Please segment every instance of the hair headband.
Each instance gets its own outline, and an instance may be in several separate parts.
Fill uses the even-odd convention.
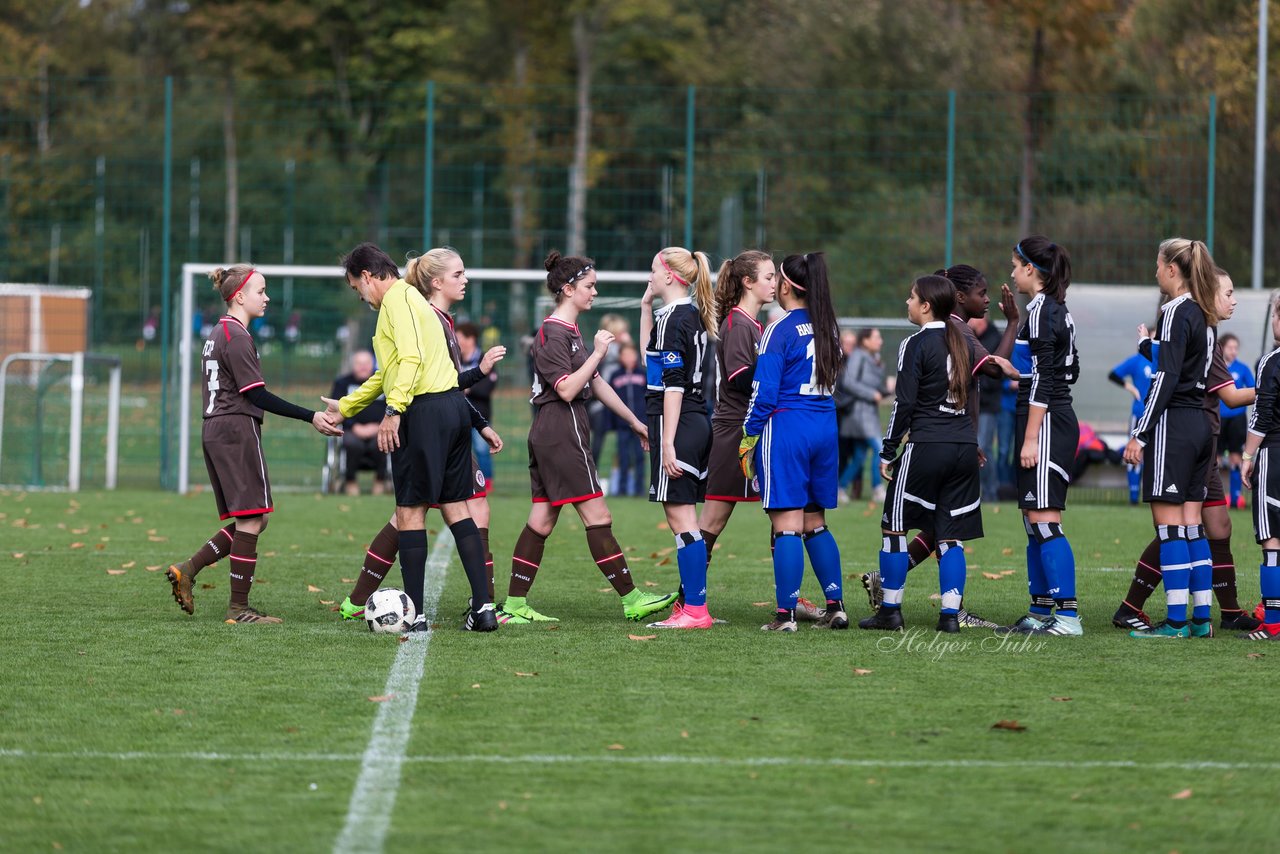
[[[689,283],[673,270],[666,261],[661,252],[659,252],[658,257],[663,266],[667,271],[671,275],[680,283],[688,288]]]
[[[787,282],[793,289],[803,293],[807,290],[804,286],[801,286],[788,276],[784,267],[780,265],[779,269],[781,273],[783,280]]]
[[[594,269],[594,264],[587,264],[580,269],[576,273],[569,277],[561,288],[572,284],[586,275],[586,274]]]
[[[1023,258],[1027,263],[1031,265],[1042,273],[1048,275],[1049,271],[1030,259],[1022,249],[1020,242],[1015,246],[1015,250],[1019,256]]]
[[[248,274],[244,278],[233,292],[227,297],[226,302],[230,303],[237,293],[246,285],[249,280],[257,271],[251,268]]]

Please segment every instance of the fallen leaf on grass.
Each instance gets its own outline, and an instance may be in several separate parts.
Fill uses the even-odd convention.
[[[1183,800],[1191,798],[1193,794],[1193,789],[1187,788],[1171,795],[1170,798],[1177,800]]]
[[[929,599],[934,601],[941,600],[942,598],[941,594],[937,593],[933,593],[929,595]]]
[[[120,569],[108,569],[107,572],[110,575],[117,576],[126,574],[126,570]]]
[[[756,607],[766,607],[774,604],[770,602],[753,602],[752,605]]]
[[[371,696],[367,698],[370,702],[380,703],[378,702],[385,702],[391,699],[395,694],[387,694],[385,695]]]
[[[130,561],[121,565],[121,568],[128,569],[132,568],[136,565],[136,561]]]
[[[106,546],[102,543],[97,543],[99,544],[95,544],[95,550],[101,551],[105,550]]]
[[[398,638],[398,643],[406,643],[411,639],[407,635],[403,635]],[[332,609],[336,611],[340,609],[334,608]]]
[[[215,589],[216,584],[208,583],[202,583],[200,588],[206,590]]]
[[[22,559],[26,557],[25,553],[19,552],[14,552],[11,556],[15,559]]]
[[[613,592],[613,588],[609,587],[611,588],[600,588],[599,587],[598,592],[602,593],[606,593]]]
[[[665,566],[671,564],[671,557],[664,557],[663,559],[657,562],[656,566]]]
[[[1011,556],[1013,553],[1013,549],[1008,547],[1001,549],[1001,554],[1004,556]]]
[[[999,580],[1003,577],[1000,574],[987,572],[983,571],[982,574],[983,577],[989,580]]]
[[[551,624],[553,625],[548,626],[547,630],[550,631],[558,631],[560,627],[558,626],[560,625]]]
[[[322,588],[309,584],[307,586],[307,592],[322,592]]]
[[[79,549],[84,547],[86,543],[80,542],[74,542],[69,545],[69,548],[74,549]]]
[[[343,578],[342,577],[341,582],[345,584],[355,583],[356,579],[347,578]]]
[[[470,688],[477,689],[481,688],[481,684],[479,683],[473,683]]]
[[[615,743],[607,746],[607,750],[613,750],[618,751],[625,750],[625,746],[619,743]]]
[[[658,583],[651,581],[645,581],[643,586],[650,587],[655,587],[659,586]]]
[[[689,734],[687,730],[682,730],[680,734],[682,739],[683,738],[685,739],[689,738]]]
[[[656,527],[657,530],[670,530],[669,525],[665,522],[660,522]]]
[[[163,565],[149,565],[145,567],[146,571],[150,572],[154,572],[159,570],[163,568]]]
[[[514,671],[514,675],[518,677],[537,677],[539,674],[536,672],[528,672]]]
[[[161,536],[153,536],[155,535],[147,537],[150,542],[167,542],[169,538]]]
[[[865,676],[874,672],[870,669],[858,668],[854,668],[852,672],[854,676]]]
[[[645,635],[641,636],[639,635],[629,634],[628,638],[633,641],[647,641],[652,640],[657,638],[657,635]]]
[[[319,600],[319,603],[323,605],[334,605],[336,600]]]
[[[1016,720],[999,720],[990,728],[1022,732],[1026,730],[1026,726],[1021,724]]]
[[[1002,576],[1006,576],[1015,574],[1015,570],[1006,570],[999,573]]]
[[[1067,702],[1072,700],[1072,698],[1063,696],[1055,696],[1050,699],[1057,702]]]
[[[1265,656],[1265,653],[1256,652],[1246,653],[1246,659],[1259,659]]]

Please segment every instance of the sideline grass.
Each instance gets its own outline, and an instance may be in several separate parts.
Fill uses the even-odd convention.
[[[1226,638],[1200,642],[1134,642],[1108,626],[1132,561],[1151,534],[1143,509],[1078,507],[1065,520],[1078,559],[1086,637],[1016,646],[970,630],[941,647],[934,636],[936,572],[932,562],[910,576],[905,615],[916,636],[802,631],[793,637],[759,633],[773,595],[766,526],[758,509],[742,508],[721,539],[712,569],[711,607],[731,624],[698,634],[666,634],[624,621],[616,597],[590,562],[579,522],[567,513],[550,541],[531,603],[564,621],[556,626],[506,627],[490,637],[458,632],[466,585],[455,559],[450,566],[386,848],[592,850],[756,850],[823,839],[898,848],[1021,850],[1041,843],[1068,850],[1195,850],[1266,845],[1280,830],[1270,779],[1280,760],[1268,685],[1280,652]],[[396,642],[337,621],[325,601],[341,601],[367,542],[391,511],[387,499],[282,495],[263,543],[255,602],[286,619],[284,626],[224,626],[225,567],[202,573],[195,618],[178,612],[158,566],[187,555],[216,528],[210,496],[128,493],[0,494],[0,583],[14,612],[1,626],[0,850],[40,850],[331,849],[344,817]],[[988,534],[970,553],[967,603],[988,617],[1009,621],[1024,608],[1023,536],[1016,512],[1006,505],[986,514]],[[610,505],[638,583],[676,584],[673,544],[651,504],[627,499]],[[858,504],[830,514],[843,556],[851,617],[867,612],[856,575],[876,562],[878,513]],[[492,528],[501,589],[509,552],[529,507],[522,497],[497,497]],[[1257,556],[1245,514],[1234,514],[1243,601],[1257,599]],[[1016,720],[1025,731],[991,729],[1000,720]]]

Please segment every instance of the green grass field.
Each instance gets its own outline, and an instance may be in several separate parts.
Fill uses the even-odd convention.
[[[758,509],[742,508],[721,538],[712,569],[711,605],[729,624],[704,633],[660,633],[628,622],[588,555],[579,522],[568,513],[551,539],[531,603],[563,621],[475,636],[458,630],[467,586],[452,550],[433,634],[407,644],[337,620],[330,608],[349,590],[367,542],[391,510],[390,500],[283,494],[262,543],[254,603],[286,619],[284,626],[225,626],[226,567],[203,572],[194,618],[174,606],[161,566],[189,555],[217,526],[209,494],[0,494],[0,584],[12,613],[0,626],[0,850],[590,850],[762,850],[783,847],[869,847],[912,850],[1264,850],[1280,831],[1271,773],[1280,768],[1280,749],[1267,686],[1280,652],[1235,640],[1139,642],[1108,626],[1134,559],[1151,534],[1144,508],[1074,507],[1065,520],[1077,557],[1086,637],[1014,643],[972,630],[940,642],[934,634],[936,573],[933,562],[911,574],[905,611],[909,626],[927,631],[898,636],[862,632],[763,634],[773,597],[766,522]],[[996,620],[1012,620],[1025,608],[1024,537],[1016,511],[1005,505],[986,513],[988,535],[970,553],[967,605]],[[618,500],[611,507],[637,581],[674,589],[678,574],[658,509],[639,500]],[[878,511],[856,504],[829,516],[844,558],[851,617],[867,613],[857,576],[876,562]],[[360,770],[379,714],[413,714],[398,780],[393,756]],[[492,540],[503,588],[509,553],[527,512],[526,497],[495,498]],[[1257,601],[1257,554],[1245,513],[1234,513],[1243,602]],[[405,709],[405,690],[382,702],[389,677],[427,645],[415,710]],[[370,784],[351,813],[358,778]],[[819,598],[811,575],[804,595]],[[1026,729],[992,729],[1001,720]]]

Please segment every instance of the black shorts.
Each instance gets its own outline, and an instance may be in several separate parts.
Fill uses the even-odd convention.
[[[729,502],[760,502],[759,478],[747,479],[742,473],[738,455],[738,450],[743,434],[741,422],[712,422],[712,436],[705,499]]]
[[[552,401],[540,406],[535,414],[528,436],[529,465],[532,500],[536,503],[549,503],[555,506],[580,502],[604,496],[591,451],[591,438],[587,409],[581,401],[565,404]]]
[[[1243,414],[1222,419],[1221,423],[1219,447],[1229,454],[1239,454],[1243,452],[1244,447],[1247,436],[1248,413]]]
[[[882,526],[885,531],[903,532],[917,530],[932,532],[937,540],[971,540],[983,537],[980,494],[980,471],[977,445],[964,443],[908,443],[893,465],[892,476],[885,499]]]
[[[267,467],[261,445],[261,422],[249,415],[232,414],[205,419],[202,426],[202,449],[220,519],[262,515],[274,511]]]
[[[1280,537],[1280,453],[1273,453],[1274,448],[1260,448],[1256,454],[1252,475],[1253,493],[1252,508],[1255,538],[1259,544],[1273,538]],[[1270,468],[1271,456],[1275,456],[1276,469],[1273,473]]]
[[[1020,509],[1028,510],[1065,509],[1067,492],[1079,439],[1078,422],[1073,409],[1047,411],[1041,423],[1039,438],[1039,454],[1036,465],[1031,468],[1023,468],[1020,461],[1028,420],[1028,412],[1016,412],[1013,458],[1016,469],[1016,482]]]
[[[1223,487],[1219,463],[1218,444],[1217,437],[1211,437],[1212,445],[1203,476],[1206,484],[1206,491],[1205,506],[1226,506],[1228,502]]]
[[[1152,439],[1143,450],[1143,500],[1175,504],[1205,501],[1207,496],[1206,478],[1214,446],[1208,415],[1201,407],[1168,409],[1159,417]]]
[[[392,454],[392,470],[397,506],[438,505],[466,501],[476,492],[472,482],[471,423],[466,400],[457,388],[443,392],[425,394],[415,397],[401,417],[399,433],[400,446]]]
[[[651,462],[649,500],[653,502],[680,504],[696,504],[703,501],[706,493],[709,458],[711,449],[711,429],[710,420],[704,411],[685,410],[680,414],[675,437],[676,459],[683,473],[681,477],[671,479],[661,465],[663,416],[647,416]]]

